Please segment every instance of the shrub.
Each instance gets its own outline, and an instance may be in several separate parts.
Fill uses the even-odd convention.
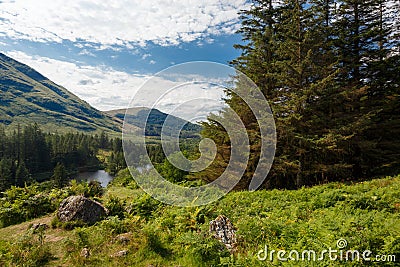
[[[102,196],[104,192],[103,187],[102,187],[100,182],[96,181],[90,181],[88,185],[88,189],[85,195],[87,197],[100,197]]]
[[[122,219],[125,217],[124,212],[125,214],[125,210],[126,202],[122,200],[117,197],[111,196],[109,200],[105,203],[105,206],[109,212],[108,215],[111,216],[117,216]]]
[[[14,224],[20,223],[27,220],[35,218],[53,212],[57,207],[58,201],[54,199],[52,195],[47,192],[40,192],[35,184],[27,187],[22,188],[14,187],[14,186],[5,192],[5,198],[0,200],[0,226],[5,227]]]
[[[128,212],[131,214],[136,215],[147,217],[147,218],[151,216],[154,211],[155,211],[162,206],[160,202],[154,199],[149,195],[144,193],[141,197],[131,203],[128,208]]]

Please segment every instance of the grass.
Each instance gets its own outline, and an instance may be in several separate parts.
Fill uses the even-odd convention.
[[[52,256],[46,263],[50,266],[219,266],[359,266],[363,265],[398,266],[400,258],[400,176],[352,184],[333,183],[294,191],[280,190],[249,192],[232,192],[216,203],[201,207],[189,208],[180,208],[163,205],[155,201],[131,184],[126,187],[121,186],[118,181],[108,188],[101,200],[105,204],[112,199],[124,207],[125,213],[114,214],[93,226],[76,228],[70,231],[55,229],[46,230],[45,244],[50,244],[49,251]],[[267,246],[268,250],[302,251],[307,249],[319,252],[327,248],[337,249],[338,239],[345,239],[347,243],[346,249],[363,251],[369,250],[375,255],[395,255],[397,262],[339,261],[330,261],[328,257],[323,261],[278,261],[275,253],[274,260],[259,261],[257,254]],[[217,241],[213,239],[208,231],[209,222],[221,214],[227,216],[237,229],[238,241],[237,251],[232,255]],[[25,234],[29,224],[41,221],[48,222],[52,216],[47,216],[36,220],[0,229],[0,240],[6,240],[1,243],[0,252],[20,246],[16,240]],[[12,259],[0,254],[0,264],[8,265]],[[83,248],[88,248],[91,254],[87,259],[79,255]],[[130,237],[128,242],[120,242],[118,238],[121,233]],[[114,254],[122,250],[127,250],[127,256],[118,257]]]

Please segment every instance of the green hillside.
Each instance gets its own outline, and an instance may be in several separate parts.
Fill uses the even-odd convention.
[[[146,127],[145,135],[149,137],[160,137],[163,126],[168,116],[168,125],[164,127],[164,133],[168,136],[172,136],[175,132],[176,134],[175,130],[179,130],[182,125],[184,125],[180,134],[181,137],[186,138],[198,137],[201,129],[200,125],[191,123],[186,121],[182,119],[162,112],[156,109],[152,109],[141,107],[135,107],[128,110],[125,122],[129,124],[133,131],[136,131],[139,135],[143,132],[142,128]],[[115,110],[107,111],[106,113],[122,123],[125,118],[126,110],[124,109]]]
[[[9,129],[16,128],[18,124],[24,125],[36,122],[41,125],[48,131],[75,131],[90,132],[101,131],[114,132],[120,130],[120,126],[107,115],[92,107],[87,103],[71,93],[64,88],[54,83],[30,67],[0,53],[0,123],[9,127]]]
[[[101,197],[96,199],[103,203],[111,212],[110,216],[92,226],[82,226],[69,231],[58,227],[35,233],[29,230],[31,224],[44,223],[51,225],[53,214],[38,218],[31,221],[0,229],[0,265],[8,266],[169,266],[326,266],[398,266],[400,257],[400,176],[352,184],[334,183],[297,190],[280,190],[249,192],[232,192],[218,202],[201,207],[187,208],[179,208],[160,204],[135,186],[135,181],[123,170]],[[23,189],[10,189],[0,201],[0,218],[3,223],[8,221],[15,216],[19,220],[24,213],[32,214],[32,199],[40,199],[42,205],[36,212],[42,211],[42,215],[56,208],[57,204],[68,195],[86,192],[88,187],[72,183],[69,187],[57,190],[53,189],[44,190],[34,186]],[[292,251],[314,250],[319,253],[330,248],[337,250],[338,240],[346,240],[347,244],[344,250],[371,251],[370,260],[330,260],[328,253],[323,260],[278,261],[277,250]],[[226,215],[236,228],[237,244],[236,251],[232,255],[209,233],[209,224],[219,215]],[[273,259],[259,260],[257,254],[266,247],[269,251],[276,250]],[[377,255],[388,257],[386,262],[375,262]],[[90,250],[90,256],[86,258],[80,254],[84,248]],[[122,257],[115,253],[125,251]]]

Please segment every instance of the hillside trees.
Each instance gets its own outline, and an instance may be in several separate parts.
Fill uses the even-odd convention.
[[[399,48],[392,38],[395,34],[389,14],[398,11],[395,6],[380,0],[361,1],[357,0],[314,0],[310,1],[294,0],[279,1],[267,0],[256,0],[250,10],[242,12],[242,27],[239,32],[243,35],[244,44],[235,46],[243,52],[232,64],[255,82],[268,100],[274,115],[277,132],[277,149],[274,164],[264,187],[280,187],[291,188],[346,178],[354,179],[369,177],[379,174],[388,174],[388,169],[393,170],[399,166],[398,141],[400,121],[396,111],[399,106],[399,59],[395,52]],[[251,154],[243,180],[239,184],[239,188],[246,188],[259,160],[260,143],[259,126],[254,116],[238,96],[228,90],[227,104],[238,113],[245,125],[250,138]],[[214,139],[218,148],[218,155],[211,167],[199,176],[206,174],[208,181],[217,178],[229,160],[229,139],[223,129],[211,115],[204,127],[203,136]]]
[[[37,176],[44,177],[50,177],[56,167],[60,164],[64,166],[66,173],[68,173],[82,167],[89,168],[97,168],[101,166],[97,156],[99,148],[109,150],[118,155],[118,167],[121,168],[124,163],[123,156],[121,160],[122,151],[121,140],[118,138],[111,139],[104,133],[97,135],[87,135],[80,133],[67,133],[61,134],[55,133],[49,134],[43,132],[39,125],[34,124],[22,127],[18,126],[16,130],[10,133],[6,133],[4,127],[0,127],[0,189],[4,190],[8,188],[12,185],[22,186],[26,183],[37,179]]]

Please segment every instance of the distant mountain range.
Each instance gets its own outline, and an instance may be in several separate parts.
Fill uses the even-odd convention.
[[[117,110],[105,112],[100,111],[94,108],[87,103],[76,96],[63,87],[56,84],[32,68],[0,53],[0,123],[10,128],[16,128],[18,124],[23,125],[37,122],[46,131],[51,132],[78,131],[91,133],[103,131],[116,134],[121,133],[122,125],[126,110]],[[162,126],[165,120],[168,115],[157,110],[152,109],[146,125],[146,135],[151,136],[160,136]],[[148,108],[136,108],[129,111],[129,119],[132,129],[139,134],[145,125],[146,114],[150,112]],[[197,134],[201,128],[197,125],[189,123],[177,117],[172,117],[172,123],[169,125],[182,125],[183,122],[186,123],[181,136],[192,136]]]
[[[8,126],[15,127],[18,123],[22,125],[35,122],[39,124],[47,131],[63,131],[67,130],[88,132],[103,131],[113,132],[120,131],[120,127],[111,117],[92,107],[86,102],[82,100],[61,86],[56,84],[33,69],[5,55],[0,53],[0,123]]]
[[[167,136],[172,136],[177,134],[176,129],[182,128],[182,131],[180,132],[180,136],[186,138],[198,137],[201,129],[200,125],[191,123],[182,119],[162,112],[156,109],[153,109],[138,107],[136,108],[129,108],[129,110],[123,109],[107,111],[106,113],[116,119],[122,122],[126,118],[126,123],[129,122],[130,130],[135,131],[139,134],[143,133],[143,128],[146,127],[145,135],[151,137],[157,137],[161,136],[162,129]],[[166,120],[168,116],[168,125],[163,125]],[[126,128],[129,125],[125,125]]]

